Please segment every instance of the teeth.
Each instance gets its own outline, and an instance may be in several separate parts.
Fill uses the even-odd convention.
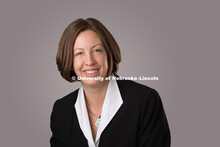
[[[92,70],[88,71],[85,71],[86,73],[91,74],[95,73],[97,70]]]

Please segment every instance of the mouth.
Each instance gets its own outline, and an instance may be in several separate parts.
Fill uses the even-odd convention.
[[[98,71],[98,69],[94,70],[86,70],[85,72],[88,74],[92,74]]]
[[[83,72],[84,72],[86,76],[90,77],[97,76],[99,69],[90,69],[86,70],[83,70]]]

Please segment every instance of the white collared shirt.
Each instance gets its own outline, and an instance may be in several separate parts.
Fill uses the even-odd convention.
[[[108,86],[102,109],[101,117],[100,119],[100,123],[97,131],[96,138],[95,142],[94,142],[91,129],[90,123],[86,106],[86,104],[83,89],[83,87],[81,86],[78,92],[78,96],[75,104],[75,108],[79,124],[82,131],[88,142],[89,147],[98,147],[100,139],[101,134],[114,116],[119,109],[123,102],[122,99],[116,80],[109,80]]]

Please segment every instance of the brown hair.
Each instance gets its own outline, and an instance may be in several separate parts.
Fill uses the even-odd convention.
[[[120,49],[117,43],[111,34],[102,23],[97,20],[93,18],[88,18],[85,20],[80,18],[72,22],[65,30],[62,35],[60,40],[56,58],[56,62],[61,75],[63,78],[70,82],[72,82],[77,81],[72,79],[72,76],[76,76],[76,75],[73,68],[73,47],[76,39],[80,32],[87,30],[91,30],[97,33],[97,34],[100,38],[103,44],[106,51],[108,64],[108,69],[106,77],[116,73],[118,70],[118,64],[120,63],[121,59]]]

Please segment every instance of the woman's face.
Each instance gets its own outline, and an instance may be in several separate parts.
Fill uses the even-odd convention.
[[[74,44],[74,56],[73,60],[74,66],[73,64],[74,70],[75,72],[78,77],[89,77],[93,78],[96,77],[100,77],[105,78],[107,74],[108,67],[107,58],[106,52],[102,43],[102,42],[99,37],[94,31],[90,30],[86,30],[86,31],[81,32],[77,37]],[[81,81],[82,85],[89,86],[98,86],[99,84],[103,84],[104,81],[105,83],[105,80],[101,81],[102,80],[87,80],[81,79]]]

